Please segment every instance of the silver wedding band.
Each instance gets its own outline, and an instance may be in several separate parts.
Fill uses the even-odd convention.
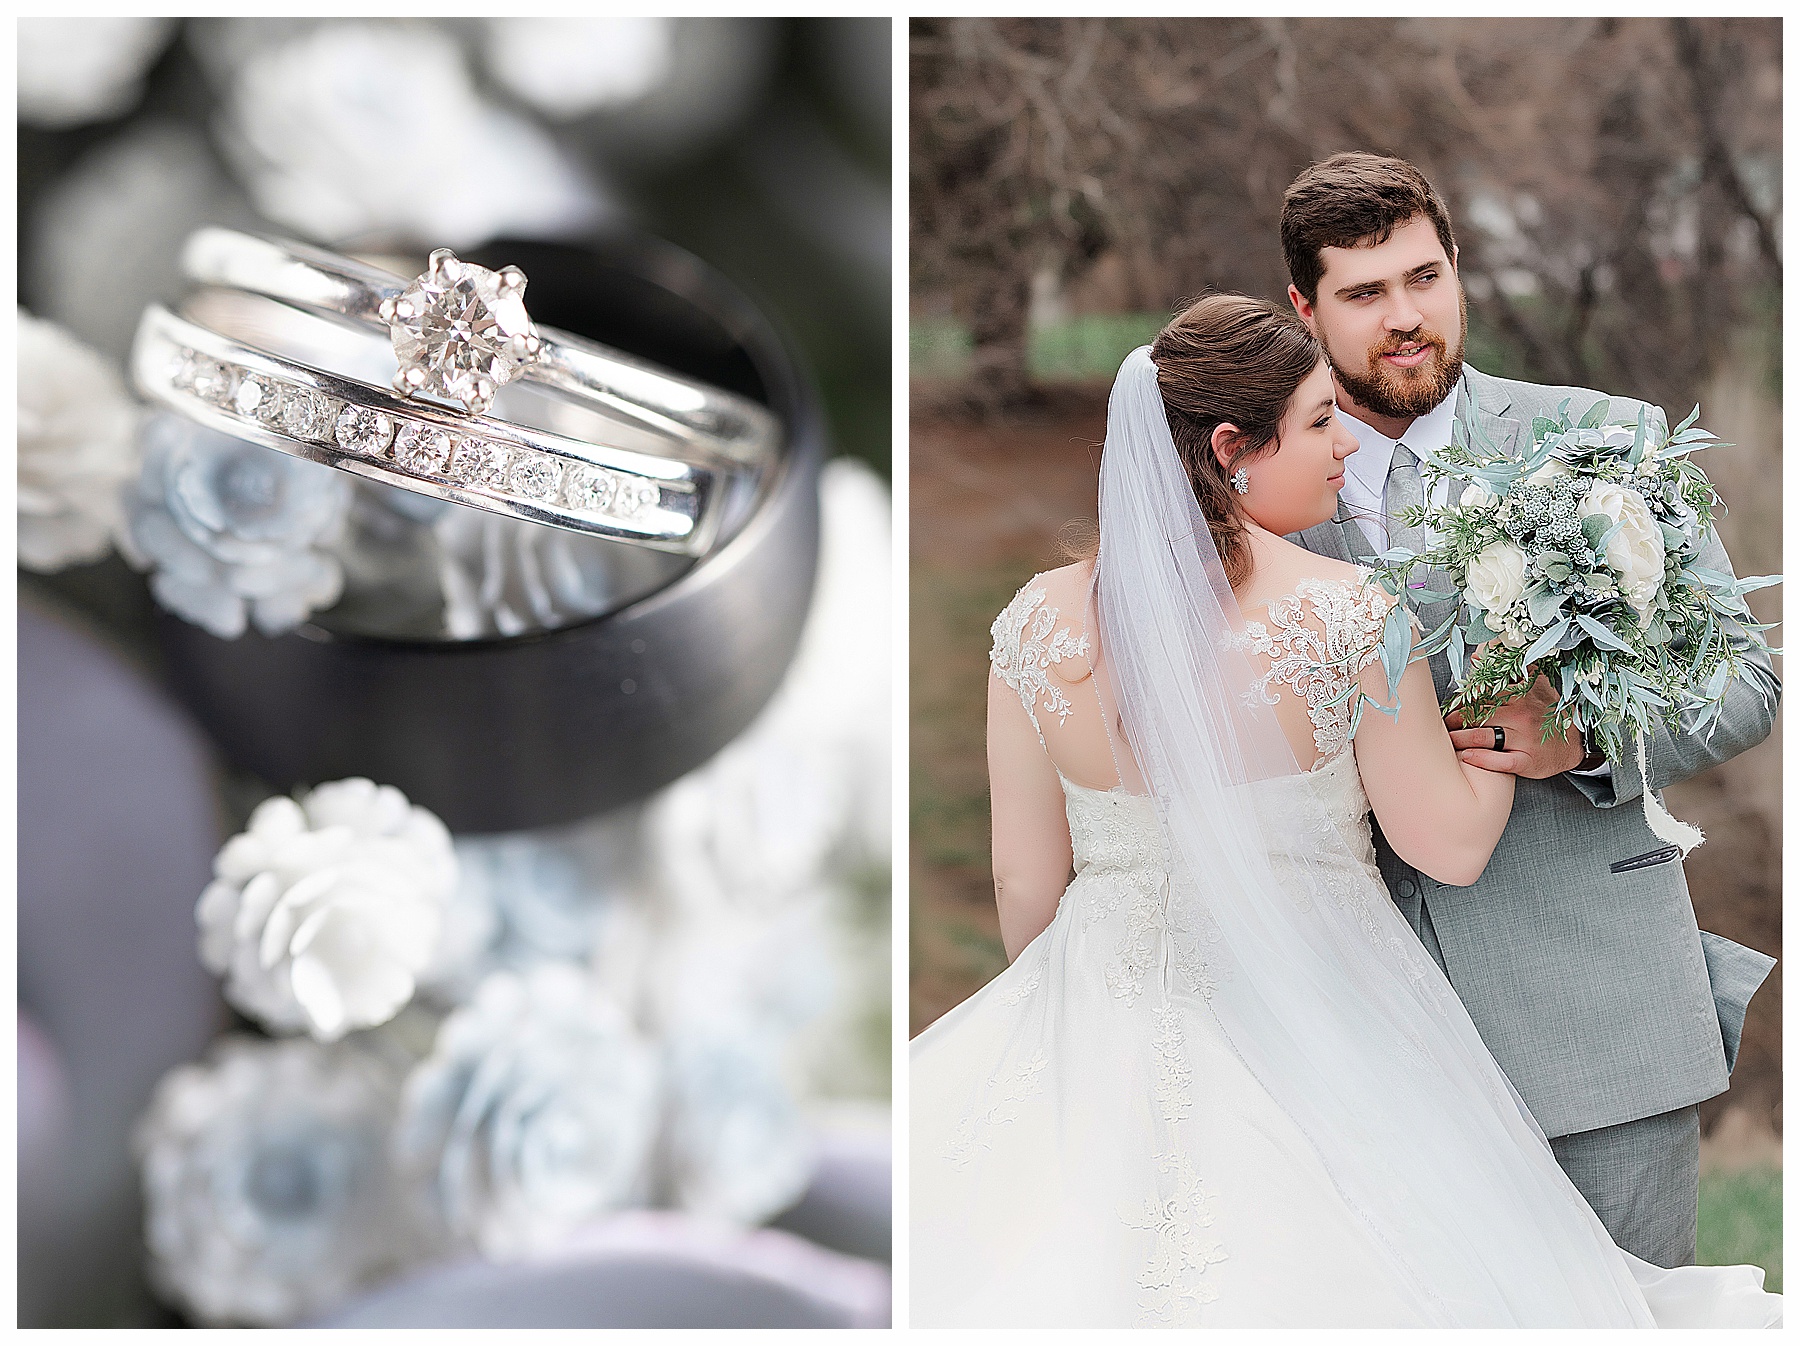
[[[405,277],[321,249],[212,227],[191,235],[181,261],[189,279],[207,288],[179,314],[154,304],[143,314],[132,355],[133,378],[145,396],[205,426],[382,483],[501,514],[688,555],[701,555],[719,539],[726,510],[761,492],[779,451],[782,429],[774,415],[752,401],[672,373],[557,329],[531,325],[532,354],[511,376],[566,404],[571,416],[552,416],[553,431],[351,378],[264,345],[260,331],[234,331],[213,315],[231,308],[204,300],[222,294],[244,305],[276,300],[297,323],[306,321],[296,309],[336,319],[367,334],[389,335],[383,312],[409,291]],[[558,433],[576,423],[580,433]]]

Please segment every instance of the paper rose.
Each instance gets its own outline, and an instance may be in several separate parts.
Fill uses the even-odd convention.
[[[451,247],[470,246],[505,232],[554,236],[592,223],[602,212],[594,184],[535,123],[484,102],[470,77],[462,50],[449,34],[418,24],[383,25],[331,23],[248,57],[231,86],[222,122],[223,144],[264,215],[322,240],[388,230]]]
[[[669,1118],[665,1147],[668,1185],[673,1202],[681,1208],[743,1224],[762,1223],[798,1201],[810,1180],[815,1162],[810,1135],[781,1071],[776,1039],[720,1023],[705,1029],[690,1028],[672,1033],[665,1054],[668,1078]]]
[[[1620,590],[1641,619],[1653,605],[1664,578],[1665,544],[1662,530],[1642,495],[1636,490],[1606,482],[1597,482],[1580,504],[1581,516],[1602,515],[1618,527],[1604,549],[1605,564],[1618,576]]]
[[[524,973],[496,972],[479,985],[471,1002],[445,1019],[432,1054],[413,1071],[405,1086],[395,1145],[401,1169],[430,1187],[443,1221],[455,1238],[471,1240],[491,1259],[516,1258],[551,1247],[582,1224],[644,1198],[659,1109],[659,1074],[654,1052],[590,978],[571,964],[542,963]]]
[[[209,969],[226,977],[225,994],[232,1003],[276,1032],[301,1030],[324,1042],[385,1022],[407,1004],[437,942],[441,910],[457,877],[450,837],[440,820],[393,788],[355,778],[318,787],[297,800],[278,796],[257,806],[246,831],[228,841],[214,861],[215,878],[196,904],[201,959]]]
[[[422,981],[437,999],[461,1003],[486,974],[504,968],[521,969],[547,959],[584,963],[613,951],[603,947],[621,941],[628,946],[607,962],[626,964],[608,983],[617,995],[630,979],[630,965],[641,960],[643,912],[637,898],[642,846],[639,809],[625,808],[552,833],[522,833],[458,839],[455,844],[460,877],[448,906],[438,950]]]
[[[174,26],[172,19],[148,17],[25,18],[18,20],[18,113],[20,122],[59,129],[117,116],[132,108],[141,95],[144,75],[165,45]]]
[[[1526,580],[1527,558],[1521,549],[1509,543],[1499,542],[1487,547],[1472,561],[1468,569],[1466,589],[1469,597],[1490,612],[1501,613],[1512,607],[1523,595]]]
[[[19,309],[18,458],[18,551],[20,563],[33,570],[46,572],[101,558],[110,550],[124,515],[119,490],[138,473],[139,454],[135,438],[138,414],[116,369],[60,328]]]
[[[350,502],[349,479],[336,471],[203,428],[178,416],[152,416],[143,433],[144,463],[127,505],[128,519],[120,548],[137,568],[151,571],[151,591],[163,606],[224,639],[237,639],[252,621],[265,635],[280,634],[338,599],[343,583],[342,566],[323,547],[340,535]]]
[[[332,1307],[360,1288],[405,1266],[415,1246],[386,1153],[399,1081],[375,1059],[344,1043],[329,1048],[303,1039],[278,1042],[233,1035],[216,1042],[202,1062],[178,1067],[161,1079],[133,1137],[142,1170],[151,1279],[204,1324],[284,1325]]]

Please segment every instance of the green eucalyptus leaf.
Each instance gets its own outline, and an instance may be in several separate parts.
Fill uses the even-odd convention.
[[[1606,399],[1601,399],[1593,404],[1583,416],[1576,428],[1583,429],[1596,429],[1605,423],[1606,417],[1610,409],[1610,402]]]
[[[1599,622],[1584,613],[1576,613],[1575,620],[1599,648],[1621,652],[1630,653],[1630,647]]]
[[[1560,641],[1568,629],[1568,621],[1564,619],[1541,633],[1526,649],[1521,660],[1523,664],[1528,665],[1557,649]]]

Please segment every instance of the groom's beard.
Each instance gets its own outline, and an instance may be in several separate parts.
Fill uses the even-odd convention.
[[[1364,368],[1358,372],[1326,345],[1336,378],[1355,403],[1381,416],[1399,419],[1422,417],[1450,396],[1461,373],[1467,318],[1466,298],[1459,292],[1459,334],[1453,351],[1443,336],[1422,326],[1406,334],[1395,334],[1366,353]],[[1382,361],[1382,355],[1416,343],[1429,347],[1432,354],[1412,369],[1396,369]]]

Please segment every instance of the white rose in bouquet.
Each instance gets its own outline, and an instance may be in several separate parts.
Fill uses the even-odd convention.
[[[138,475],[140,454],[134,438],[139,414],[127,393],[120,373],[101,357],[54,324],[18,310],[18,556],[21,564],[34,571],[53,572],[74,564],[98,560],[110,552],[124,516],[121,488]]]
[[[1499,497],[1481,482],[1477,481],[1469,484],[1462,493],[1459,499],[1460,506],[1464,508],[1485,508],[1496,503]]]
[[[154,1283],[205,1324],[283,1325],[325,1311],[412,1261],[420,1248],[387,1160],[387,1136],[396,1108],[399,1078],[386,1065],[348,1043],[326,1047],[300,1038],[277,1042],[234,1035],[217,1041],[202,1062],[180,1066],[162,1077],[134,1134],[134,1147],[142,1165],[150,1275]]]
[[[1484,548],[1469,565],[1466,584],[1466,594],[1490,613],[1501,613],[1509,609],[1522,597],[1526,582],[1527,558],[1522,549],[1508,542],[1495,542]]]
[[[298,800],[275,797],[257,807],[245,832],[229,840],[214,861],[215,877],[196,905],[202,961],[226,979],[226,997],[276,1032],[301,1030],[324,1042],[390,1020],[408,1001],[436,946],[442,909],[456,881],[457,866],[449,834],[440,821],[394,788],[357,778],[320,786]]]
[[[495,972],[478,986],[471,1002],[445,1019],[431,1054],[408,1077],[394,1147],[401,1168],[427,1187],[443,1221],[453,1236],[471,1240],[491,1259],[522,1257],[553,1246],[585,1222],[639,1202],[647,1193],[649,1160],[657,1129],[661,1084],[654,1052],[592,979],[573,964],[547,962],[521,973]]]
[[[1644,497],[1634,489],[1602,481],[1591,489],[1580,505],[1581,516],[1603,515],[1619,526],[1605,547],[1604,560],[1618,577],[1620,590],[1641,619],[1653,604],[1664,579],[1665,545],[1661,529]]]

